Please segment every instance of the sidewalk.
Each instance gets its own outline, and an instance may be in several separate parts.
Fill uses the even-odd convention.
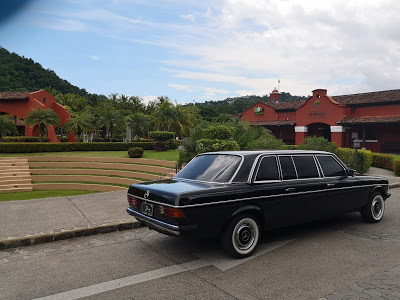
[[[137,220],[127,214],[125,210],[128,206],[126,198],[126,191],[111,192],[74,196],[62,197],[17,201],[10,201],[0,202],[0,250],[5,249],[31,245],[72,238],[135,228],[141,225]],[[367,173],[369,175],[376,175],[388,177],[391,188],[400,187],[400,177],[395,177],[393,172],[386,170],[371,167]]]

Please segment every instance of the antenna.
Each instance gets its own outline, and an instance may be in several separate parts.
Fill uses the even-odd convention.
[[[280,78],[279,80],[278,78],[278,92],[279,90]]]

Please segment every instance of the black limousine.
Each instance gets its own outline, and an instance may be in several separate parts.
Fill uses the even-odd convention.
[[[330,217],[346,213],[359,211],[366,222],[379,222],[383,217],[386,199],[390,196],[388,192],[388,181],[385,177],[365,176],[356,176],[354,170],[349,169],[334,154],[320,151],[281,151],[233,151],[206,153],[198,155],[172,179],[146,182],[130,185],[127,197],[129,205],[127,212],[151,228],[169,235],[199,234],[208,237],[219,237],[223,248],[228,254],[239,258],[251,255],[258,243],[262,231]]]

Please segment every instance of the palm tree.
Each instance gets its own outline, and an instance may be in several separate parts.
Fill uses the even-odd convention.
[[[76,114],[71,118],[68,119],[66,124],[64,125],[64,129],[68,132],[75,132],[78,136],[78,141],[80,136],[82,133],[82,137],[86,132],[91,132],[94,128],[94,118],[91,114],[85,113],[81,113],[83,114]]]
[[[60,119],[58,115],[51,109],[49,108],[43,109],[39,107],[35,109],[34,109],[29,113],[27,115],[25,119],[25,125],[29,125],[33,128],[37,126],[39,127],[40,139],[41,143],[43,140],[43,136],[46,135],[46,131],[47,131],[46,127],[50,125],[58,126],[60,123]]]
[[[135,136],[143,136],[147,134],[150,126],[150,117],[142,113],[135,113],[135,114],[127,116],[125,119],[126,126],[127,132],[127,139],[129,139],[129,133],[133,134]]]
[[[174,130],[174,124],[176,124],[177,116],[175,109],[173,104],[167,100],[164,100],[155,111],[153,117],[154,115],[154,126],[157,130],[168,131]]]
[[[112,137],[113,132],[115,128],[121,127],[124,125],[124,121],[119,111],[109,107],[110,108],[106,109],[100,117],[98,121],[98,127],[101,128],[105,128],[108,137]]]
[[[0,139],[4,136],[16,133],[17,130],[15,125],[9,118],[5,116],[1,116],[0,119]]]

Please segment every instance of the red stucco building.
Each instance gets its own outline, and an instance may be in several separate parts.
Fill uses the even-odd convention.
[[[50,108],[58,114],[60,118],[60,124],[62,127],[71,116],[65,107],[57,103],[55,98],[51,94],[44,90],[40,90],[35,92],[4,92],[0,93],[0,113],[4,113],[13,115],[25,120],[26,115],[34,109],[40,107],[43,109]],[[51,125],[47,127],[49,142],[60,142],[57,138],[54,126]],[[39,128],[37,127],[33,128],[26,124],[25,129],[25,136],[39,136]],[[68,135],[70,142],[75,142],[75,135],[73,132]]]
[[[280,102],[280,93],[275,89],[270,95],[270,103],[259,102],[239,115],[244,121],[249,122],[253,125],[263,126],[271,130],[274,135],[288,144],[300,144],[306,136],[322,136],[342,147],[352,148],[356,147],[365,148],[377,152],[387,152],[400,153],[400,90],[394,90],[338,96],[328,96],[326,89],[315,89],[307,100],[291,102]]]

